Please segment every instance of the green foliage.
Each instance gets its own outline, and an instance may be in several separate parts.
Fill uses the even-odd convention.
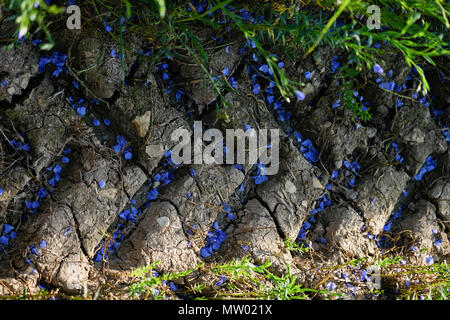
[[[161,18],[164,18],[166,13],[166,7],[165,0],[155,0],[156,4],[157,4],[159,13]]]
[[[319,44],[325,35],[326,34],[337,19],[343,12],[351,2],[351,0],[344,0],[341,4],[338,9],[334,14],[328,21],[326,25],[322,28],[321,32],[318,37],[314,44],[312,45],[306,53],[305,56],[310,54]]]
[[[399,264],[402,259],[402,257],[398,256],[394,257],[387,257],[375,263],[374,262],[374,266],[383,267]]]
[[[324,290],[319,290],[304,288],[297,281],[296,277],[291,274],[289,265],[286,266],[287,272],[280,277],[274,274],[269,270],[271,263],[267,260],[263,265],[257,266],[251,263],[249,256],[244,258],[227,263],[217,265],[209,270],[212,273],[218,275],[224,275],[228,276],[227,285],[224,290],[215,292],[219,298],[243,297],[257,299],[277,299],[282,300],[305,299],[309,299],[311,294],[334,294]]]
[[[358,98],[358,96],[355,96],[355,90],[351,82],[345,82],[340,89],[339,87],[339,92],[341,96],[341,100],[344,106],[352,111],[355,116],[360,117],[364,121],[370,120],[372,116],[369,111],[370,107],[364,107]]]
[[[267,261],[259,266],[252,263],[248,256],[225,263],[205,265],[201,264],[194,268],[186,271],[159,275],[154,275],[153,271],[159,262],[138,268],[128,274],[128,284],[126,288],[127,298],[166,300],[174,294],[170,290],[168,285],[163,285],[163,281],[173,281],[184,277],[185,286],[178,286],[177,292],[190,299],[204,300],[211,299],[261,299],[302,300],[318,298],[323,299],[341,299],[347,292],[341,292],[339,287],[336,292],[317,289],[320,284],[324,284],[330,281],[332,277],[344,273],[350,274],[353,269],[355,278],[350,278],[346,280],[353,284],[363,296],[375,299],[382,297],[386,294],[386,288],[395,287],[400,289],[395,295],[396,299],[413,300],[423,299],[428,300],[448,300],[450,296],[450,270],[446,262],[437,263],[427,266],[407,265],[400,256],[393,255],[373,260],[369,258],[354,259],[340,265],[320,269],[322,273],[317,273],[317,280],[319,284],[315,289],[304,288],[290,271],[290,266],[286,264],[286,272],[281,276],[276,275],[270,271],[271,263]],[[35,294],[29,294],[25,288],[23,294],[16,296],[4,296],[3,299],[29,300],[37,300],[48,299],[53,297],[76,300],[95,299],[102,297],[100,287],[93,297],[84,294],[80,296],[67,296],[62,293],[41,290]],[[359,279],[359,272],[363,269],[368,270],[375,266],[380,267],[379,277],[383,278],[383,289],[372,289]],[[196,271],[196,276],[190,277],[190,282],[185,278]],[[118,291],[124,300],[122,289],[112,288]],[[216,282],[221,278],[226,278],[220,283]],[[409,285],[405,284],[408,279]]]
[[[352,65],[348,64],[341,67],[338,71],[335,77],[343,84],[338,88],[338,93],[340,101],[345,107],[349,109],[353,112],[354,116],[361,118],[362,121],[366,121],[370,120],[372,116],[370,112],[370,107],[364,106],[359,95],[357,91],[356,77],[358,76],[358,72]]]
[[[169,273],[162,275],[155,276],[153,273],[154,268],[159,264],[159,260],[147,266],[141,267],[136,269],[131,272],[130,276],[138,279],[135,281],[128,287],[129,297],[143,296],[147,299],[151,293],[152,298],[156,300],[163,299],[165,298],[164,294],[158,290],[162,285],[163,281],[170,281],[175,280],[179,278],[185,277],[201,267],[202,264],[197,265],[194,269],[189,270],[175,273]]]
[[[27,287],[24,287],[24,289],[23,293],[19,295],[5,296],[0,296],[0,300],[47,300],[54,296],[55,295],[45,289],[42,289],[38,291],[39,292],[33,294],[29,293]]]
[[[382,0],[375,1],[344,1],[339,8],[347,6],[346,10],[341,13],[345,22],[341,27],[330,30],[324,38],[328,37],[335,46],[345,48],[357,64],[358,70],[362,70],[364,65],[369,68],[377,62],[377,57],[386,52],[386,49],[376,49],[371,47],[372,43],[383,42],[390,44],[393,48],[401,52],[407,64],[416,68],[421,78],[424,92],[430,89],[420,64],[426,61],[435,66],[433,58],[450,54],[448,47],[449,41],[448,34],[450,10],[449,4],[442,0],[431,1],[427,0],[406,0],[400,1]],[[365,20],[358,19],[361,15],[366,18],[370,15],[366,11],[367,7],[374,4],[380,7],[381,30],[370,30],[364,25]],[[338,11],[331,20],[337,15]]]
[[[291,252],[293,252],[297,254],[302,255],[310,251],[311,248],[309,247],[305,247],[303,243],[302,242],[299,246],[295,241],[293,241],[290,239],[285,239],[284,242],[284,244],[287,250]],[[304,243],[308,243],[310,241],[307,239],[305,239]]]
[[[299,299],[310,299],[317,296],[325,299],[329,297],[340,298],[344,293],[325,290],[303,288],[297,281],[296,277],[291,274],[289,265],[286,266],[286,273],[281,277],[274,274],[269,270],[271,265],[269,261],[259,266],[254,265],[248,256],[246,257],[213,266],[199,266],[194,269],[179,273],[153,277],[149,275],[157,263],[135,270],[130,274],[137,279],[129,288],[130,296],[148,297],[151,295],[153,299],[165,298],[163,293],[157,290],[161,285],[162,280],[170,281],[190,274],[195,270],[214,278],[226,275],[227,279],[220,287],[214,284],[202,283],[191,283],[187,292],[191,294],[197,299],[223,299],[240,298],[263,299],[280,299],[284,300]],[[374,266],[381,267],[379,276],[401,288],[396,298],[408,300],[424,299],[429,300],[448,300],[450,296],[450,269],[445,261],[428,266],[422,266],[406,265],[401,256],[388,256],[371,262],[370,258],[353,259],[344,264],[322,270],[330,270],[324,276],[341,271],[347,272],[349,266],[358,270],[362,268],[370,269]],[[383,295],[385,290],[381,289],[368,292],[374,298]],[[409,279],[411,284],[405,286],[405,279]],[[361,282],[359,286],[365,286]]]
[[[203,80],[212,86],[217,97],[217,107],[229,105],[223,95],[228,91],[233,89],[222,75],[212,75],[209,66],[209,57],[218,47],[210,42],[201,39],[195,34],[198,26],[205,26],[224,33],[224,25],[218,21],[228,21],[231,33],[241,37],[241,41],[252,41],[255,45],[251,53],[256,53],[269,65],[274,77],[274,81],[282,96],[288,100],[295,95],[295,91],[304,85],[288,76],[277,64],[277,58],[273,55],[273,51],[280,51],[290,57],[297,57],[299,49],[305,52],[305,57],[324,45],[345,49],[355,64],[354,68],[358,73],[380,62],[382,55],[396,50],[401,52],[408,66],[415,66],[422,80],[421,88],[426,92],[429,88],[421,64],[427,62],[434,65],[434,57],[450,55],[448,35],[450,8],[445,0],[409,0],[397,1],[389,0],[341,1],[339,5],[334,1],[292,1],[276,2],[262,1],[238,2],[233,0],[219,1],[207,1],[211,4],[206,11],[200,13],[187,1],[141,0],[126,0],[117,5],[116,1],[108,0],[86,0],[77,4],[81,6],[90,5],[97,13],[99,24],[103,18],[99,11],[109,11],[117,23],[121,16],[139,16],[138,22],[126,21],[127,32],[135,32],[153,41],[157,49],[152,58],[155,62],[162,57],[173,56],[184,61],[189,57],[201,68],[204,74]],[[53,43],[45,21],[49,18],[47,13],[62,13],[55,5],[46,6],[44,1],[40,0],[38,8],[34,8],[34,0],[0,0],[6,3],[6,9],[15,12],[19,32],[24,33],[28,32],[34,23],[47,34],[48,43],[41,45],[41,49],[50,49]],[[374,4],[379,5],[382,30],[369,30],[365,23],[368,17],[367,8]],[[345,104],[364,120],[370,119],[370,113],[362,111],[360,105],[351,99],[349,92],[344,92]],[[255,17],[262,17],[256,24],[239,14],[239,8],[246,8]],[[118,36],[109,33],[120,42],[121,56],[128,49],[124,47],[121,31]],[[384,42],[390,45],[377,49],[371,45],[376,42]],[[122,60],[122,79],[124,77]]]
[[[17,32],[16,34],[19,39],[26,36],[29,32],[33,24],[36,23],[38,27],[37,32],[41,29],[44,31],[48,42],[40,45],[40,48],[44,50],[49,50],[53,47],[54,43],[52,39],[51,34],[48,28],[46,20],[49,14],[54,15],[62,13],[63,9],[55,5],[48,6],[43,0],[1,0],[0,6],[5,8],[8,11],[17,13],[10,17],[14,19],[18,26]]]
[[[399,288],[395,293],[395,299],[410,300],[417,300],[421,299],[432,300],[448,300],[450,297],[450,269],[445,261],[443,262],[425,266],[408,264],[401,256],[391,255],[377,259],[369,258],[353,259],[344,264],[322,269],[331,271],[335,274],[339,272],[347,273],[349,265],[356,270],[364,269],[373,271],[373,267],[378,267],[379,273],[378,274],[382,279],[383,289],[368,292],[374,298],[385,293],[385,288]],[[361,282],[359,285],[364,286]]]
[[[436,263],[429,266],[412,266],[405,268],[402,274],[406,275],[412,279],[416,279],[418,283],[414,283],[400,291],[400,298],[407,300],[416,300],[422,297],[427,300],[450,300],[450,269],[447,263],[445,261],[440,263]]]
[[[360,258],[356,259],[353,259],[348,262],[342,266],[346,266],[349,265],[355,268],[359,268],[363,262],[364,262],[368,260],[368,258]]]
[[[286,266],[287,272],[282,276],[278,276],[269,271],[271,265],[268,260],[263,265],[257,266],[250,262],[250,257],[246,257],[213,266],[203,267],[201,264],[194,269],[183,272],[158,276],[152,276],[152,270],[158,264],[156,263],[134,270],[130,275],[137,279],[129,286],[128,290],[130,297],[135,297],[159,299],[164,298],[161,285],[163,280],[169,281],[184,277],[197,270],[210,278],[211,283],[193,283],[186,287],[184,293],[192,295],[196,299],[225,299],[240,298],[263,299],[279,299],[283,300],[302,299],[309,299],[311,294],[316,294],[337,295],[325,290],[319,290],[304,288],[298,283],[296,277],[291,274],[289,265]],[[226,276],[226,281],[219,285],[216,284],[217,278]],[[182,288],[178,289],[183,292]]]

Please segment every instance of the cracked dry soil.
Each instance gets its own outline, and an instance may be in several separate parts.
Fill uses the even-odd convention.
[[[31,293],[39,291],[38,284],[45,283],[70,294],[79,294],[87,282],[93,293],[108,274],[119,274],[158,260],[157,271],[162,273],[188,270],[203,261],[207,263],[225,262],[248,255],[256,265],[270,259],[274,273],[283,274],[287,263],[305,286],[315,286],[319,281],[312,271],[315,264],[331,265],[358,258],[376,255],[381,250],[370,236],[388,236],[390,242],[413,263],[425,264],[427,255],[433,255],[435,261],[449,261],[450,184],[450,155],[447,142],[441,133],[441,124],[449,124],[449,104],[443,100],[438,101],[447,114],[437,123],[429,109],[414,99],[405,100],[403,108],[396,108],[397,96],[370,84],[376,78],[368,75],[369,84],[360,92],[372,105],[373,120],[357,125],[351,112],[345,108],[331,109],[340,84],[330,76],[330,64],[334,56],[344,59],[345,53],[323,47],[315,57],[284,62],[287,73],[295,79],[308,70],[314,75],[305,88],[306,100],[290,102],[285,108],[293,115],[289,120],[281,121],[273,107],[252,93],[251,79],[247,71],[252,61],[239,54],[240,42],[231,46],[228,53],[220,47],[211,56],[211,72],[218,74],[227,66],[239,85],[239,92],[228,92],[226,97],[231,103],[227,119],[220,117],[210,105],[216,98],[213,89],[201,81],[201,69],[188,61],[170,60],[168,69],[175,84],[170,94],[159,69],[137,54],[146,40],[125,35],[124,40],[130,49],[124,61],[127,86],[122,86],[120,60],[101,53],[119,49],[115,43],[106,41],[96,29],[74,34],[63,31],[55,49],[67,55],[66,71],[57,77],[51,74],[55,67],[47,65],[45,72],[38,72],[41,52],[27,40],[9,51],[0,51],[0,76],[9,83],[0,89],[1,171],[0,226],[13,225],[16,236],[0,251],[0,295],[21,294],[25,288]],[[155,175],[168,172],[170,167],[163,153],[177,144],[169,138],[174,129],[185,128],[192,133],[192,123],[201,120],[205,129],[243,128],[248,124],[255,128],[280,129],[280,171],[263,183],[255,185],[252,178],[257,168],[247,164],[240,168],[230,165],[182,165],[170,171],[170,184],[154,180]],[[206,260],[200,253],[215,221],[226,234],[225,242]],[[285,249],[284,238],[296,239],[303,226],[313,251],[301,257]],[[320,161],[311,164],[305,158],[292,131],[297,131],[313,142],[320,154]],[[410,69],[395,56],[385,57],[397,83],[405,83]],[[129,161],[112,149],[118,135],[124,136],[134,153]],[[430,155],[437,161],[437,167],[420,181],[414,179]],[[402,216],[393,221],[391,231],[385,231],[384,227],[392,213],[402,208]],[[390,145],[395,140],[405,161],[401,163],[393,161],[395,154]],[[151,145],[162,145],[164,150],[158,158],[149,153]],[[356,175],[345,167],[346,161],[358,163],[361,168]],[[72,106],[74,102],[87,107],[87,114],[82,118]],[[11,139],[30,144],[28,152],[10,144]],[[61,168],[56,186],[48,185],[57,165]],[[24,201],[39,201],[39,208],[32,214]],[[147,193],[155,188],[159,191],[156,200],[147,201]],[[234,218],[230,220],[222,203],[229,203]],[[126,210],[133,212],[133,218],[125,220],[119,215]],[[110,119],[110,124],[93,125],[94,119]],[[311,212],[326,202],[326,206],[311,219]],[[180,99],[175,98],[174,92],[179,89],[186,93]],[[98,254],[104,244],[112,246],[110,251]],[[37,196],[42,187],[48,192],[46,198]],[[442,239],[442,246],[432,245],[436,236]],[[410,250],[412,246],[427,248],[427,252]],[[439,84],[432,86],[432,94],[442,90]],[[0,25],[0,33],[7,32],[7,22]],[[348,181],[353,176],[357,182],[349,188]],[[71,159],[66,164],[61,161],[65,154]],[[333,170],[339,172],[338,178],[331,178]],[[78,80],[79,88],[74,87],[73,80]]]

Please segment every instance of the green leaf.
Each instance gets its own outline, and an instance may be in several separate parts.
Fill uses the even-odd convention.
[[[41,50],[50,50],[54,47],[54,43],[43,43],[45,44],[41,44],[40,47]]]
[[[159,13],[161,18],[164,18],[166,14],[166,5],[165,0],[155,0],[156,3],[158,7]]]

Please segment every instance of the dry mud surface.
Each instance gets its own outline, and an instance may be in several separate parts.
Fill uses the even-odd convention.
[[[449,123],[449,106],[440,92],[448,83],[432,82],[433,108],[419,97],[411,97],[418,77],[396,56],[386,57],[386,70],[393,69],[392,81],[406,86],[401,91],[403,107],[396,108],[398,96],[376,86],[374,75],[367,75],[369,84],[360,93],[371,105],[372,120],[363,123],[342,107],[333,109],[340,83],[333,79],[331,67],[334,57],[345,62],[345,53],[324,48],[313,58],[285,61],[285,70],[293,79],[305,81],[306,100],[285,102],[280,106],[272,101],[268,82],[252,79],[257,63],[239,51],[243,43],[217,49],[210,61],[213,74],[220,74],[225,67],[238,85],[238,91],[225,96],[231,102],[226,119],[217,115],[211,104],[217,98],[211,87],[200,80],[202,73],[192,62],[166,58],[154,66],[145,59],[144,39],[124,37],[129,50],[124,61],[126,85],[122,86],[120,60],[108,53],[120,50],[115,43],[106,41],[97,30],[89,30],[76,35],[62,33],[55,51],[66,56],[52,56],[52,62],[41,68],[43,54],[28,39],[10,51],[0,51],[0,80],[6,80],[0,89],[1,188],[0,205],[0,295],[20,294],[26,286],[29,292],[37,292],[42,283],[72,294],[80,293],[86,283],[95,290],[97,276],[108,271],[123,272],[160,260],[157,272],[180,271],[195,267],[199,262],[218,263],[249,255],[256,265],[271,260],[273,272],[282,274],[288,263],[301,282],[312,286],[317,282],[310,266],[342,263],[348,259],[372,256],[394,247],[413,263],[426,264],[431,256],[436,261],[449,261],[450,152],[441,128]],[[279,172],[260,184],[257,165],[234,166],[222,164],[173,166],[165,153],[177,143],[169,138],[174,129],[184,128],[193,133],[193,121],[202,121],[203,129],[252,128],[280,129],[280,155]],[[286,249],[283,239],[307,239],[313,253],[299,257]],[[311,149],[304,143],[308,138],[317,151],[318,161],[311,161]],[[446,113],[434,118],[433,109],[437,107]],[[162,145],[161,153],[152,152],[152,145]],[[255,81],[259,83],[262,92],[255,94]],[[313,73],[310,79],[303,78],[306,71]],[[424,167],[434,169],[422,175]],[[8,29],[0,24],[0,33]]]

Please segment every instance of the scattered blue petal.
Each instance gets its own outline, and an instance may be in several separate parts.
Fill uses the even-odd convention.
[[[86,108],[83,106],[78,106],[76,110],[79,115],[83,117],[84,116],[86,115]]]
[[[224,76],[228,76],[229,74],[229,69],[230,68],[226,67],[222,70],[222,72]]]
[[[382,68],[379,64],[375,64],[373,67],[374,72],[378,74],[383,74],[384,72]]]
[[[66,157],[68,156],[64,156],[61,158],[61,162],[65,164],[69,163],[70,162],[70,158]]]
[[[295,91],[295,92],[297,99],[301,101],[305,99],[305,94],[302,92],[298,90]]]
[[[420,170],[418,174],[414,176],[414,179],[418,181],[422,180],[424,175],[428,172],[433,171],[437,166],[437,161],[432,158],[432,156],[428,156],[426,159],[425,164]]]
[[[106,31],[109,32],[113,31],[112,30],[112,29],[104,20],[103,22],[104,26]]]
[[[337,287],[335,283],[334,282],[330,282],[326,285],[326,289],[330,291],[332,291],[336,290]]]
[[[151,201],[156,199],[158,194],[158,190],[155,188],[151,190],[150,190],[147,195],[147,200]]]
[[[392,91],[394,90],[395,83],[393,82],[384,82],[380,84],[379,85],[380,88]]]

